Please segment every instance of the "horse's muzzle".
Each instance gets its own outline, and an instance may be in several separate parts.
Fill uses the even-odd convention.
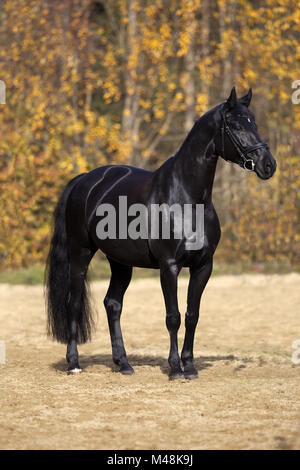
[[[255,167],[255,171],[259,178],[266,180],[267,179],[271,178],[274,174],[276,170],[277,164],[275,159],[270,155],[264,157],[257,162]]]

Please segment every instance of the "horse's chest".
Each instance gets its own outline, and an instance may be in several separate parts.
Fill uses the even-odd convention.
[[[221,233],[219,220],[214,208],[205,213],[203,231],[203,237],[201,249],[196,251],[192,251],[186,250],[185,255],[185,261],[184,265],[189,266],[195,262],[200,263],[205,263],[207,260],[212,258],[218,245],[220,239]]]

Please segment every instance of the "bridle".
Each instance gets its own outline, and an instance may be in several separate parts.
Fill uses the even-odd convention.
[[[244,147],[232,132],[229,127],[226,118],[225,112],[221,108],[222,124],[221,130],[222,154],[222,158],[228,161],[228,160],[225,156],[225,134],[228,136],[235,149],[236,149],[242,160],[241,164],[239,165],[248,171],[254,171],[255,167],[255,163],[253,159],[247,158],[247,155],[258,149],[263,148],[269,149],[268,143],[264,142],[260,142],[252,146]]]

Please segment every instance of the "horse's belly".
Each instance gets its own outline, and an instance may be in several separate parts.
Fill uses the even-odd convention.
[[[109,239],[101,240],[94,236],[94,242],[99,249],[107,256],[122,264],[131,266],[147,268],[158,268],[158,264],[151,254],[149,249],[147,240],[139,239],[140,240],[122,239]]]

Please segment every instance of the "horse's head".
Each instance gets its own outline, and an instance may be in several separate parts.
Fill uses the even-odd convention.
[[[273,176],[276,169],[276,161],[271,153],[267,143],[263,142],[259,136],[253,113],[248,109],[252,96],[251,88],[246,96],[238,99],[236,93],[235,88],[233,88],[228,99],[219,109],[221,116],[221,124],[220,133],[218,133],[218,145],[222,158],[238,164],[246,170],[253,171],[262,179],[267,179]]]

